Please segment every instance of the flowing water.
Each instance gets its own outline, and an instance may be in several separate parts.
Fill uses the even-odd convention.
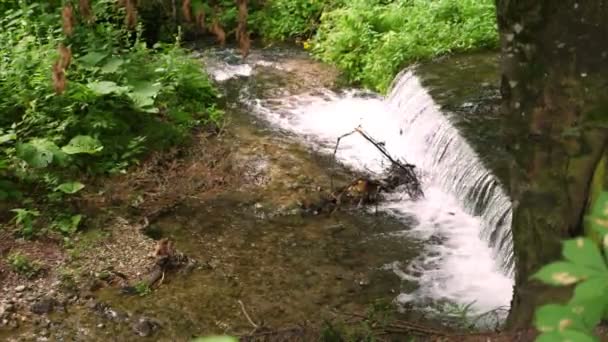
[[[295,137],[328,154],[332,151],[338,137],[360,126],[372,136],[381,141],[392,155],[416,164],[424,185],[425,199],[411,202],[404,194],[398,194],[382,205],[382,209],[398,217],[416,217],[417,225],[412,229],[393,234],[414,237],[425,242],[425,252],[413,262],[405,264],[395,261],[384,266],[405,280],[416,281],[420,286],[414,291],[401,293],[397,298],[400,303],[418,306],[445,301],[465,305],[470,304],[478,312],[508,306],[512,293],[512,280],[510,276],[511,238],[509,229],[511,216],[511,203],[500,182],[484,164],[456,127],[450,114],[443,111],[423,85],[416,69],[408,69],[396,77],[389,95],[385,97],[357,90],[333,90],[323,87],[303,92],[298,89],[282,89],[260,97],[245,81],[240,97],[241,102],[248,104],[253,113],[278,129],[293,133]],[[358,135],[343,139],[337,155],[340,161],[351,167],[380,174],[387,166],[386,162],[374,147]],[[269,73],[274,69],[285,70],[279,61],[270,61],[259,55],[246,63],[237,62],[227,67],[218,67],[217,58],[210,69],[213,76],[222,81],[235,77],[242,78],[258,73]]]
[[[142,297],[125,296],[113,287],[95,292],[96,299],[70,308],[69,312],[52,314],[52,340],[133,340],[132,324],[142,317],[153,318],[162,328],[154,334],[155,340],[188,341],[191,337],[214,333],[243,333],[252,330],[238,302],[242,300],[253,320],[278,328],[304,322],[318,323],[335,318],[336,311],[360,313],[379,301],[397,302],[403,310],[402,318],[413,320],[428,319],[428,311],[445,314],[446,307],[470,305],[473,314],[508,306],[513,288],[510,273],[510,203],[501,186],[502,154],[492,112],[477,96],[493,98],[493,87],[483,83],[496,77],[494,56],[460,56],[406,71],[397,76],[388,97],[356,89],[335,89],[335,72],[298,51],[274,48],[269,50],[254,50],[245,64],[233,50],[212,50],[199,54],[223,93],[233,135],[227,142],[234,145],[236,159],[252,167],[242,174],[244,187],[206,198],[191,198],[152,225],[157,234],[173,239],[178,249],[201,263],[192,273],[171,275],[149,295]],[[378,150],[356,133],[343,139],[337,152],[338,166],[331,157],[337,138],[359,126],[382,143],[391,154],[417,166],[426,197],[413,202],[403,193],[394,193],[376,208],[338,211],[332,215],[305,216],[298,210],[301,197],[318,196],[320,187],[328,187],[330,173],[341,183],[349,182],[355,176],[347,169],[381,175],[388,165]]]

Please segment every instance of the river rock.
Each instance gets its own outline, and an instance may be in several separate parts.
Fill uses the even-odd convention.
[[[141,317],[132,325],[132,329],[134,333],[142,337],[148,337],[152,335],[160,326],[157,322],[151,319],[145,317]]]
[[[20,285],[16,287],[15,286],[15,291],[19,293],[24,291],[26,288],[26,286],[24,285]]]
[[[44,298],[34,303],[30,308],[31,312],[37,314],[46,314],[51,313],[54,309],[56,302],[54,299],[50,298]]]

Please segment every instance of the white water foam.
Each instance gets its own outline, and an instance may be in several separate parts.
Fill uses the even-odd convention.
[[[379,98],[358,97],[356,91],[340,95],[326,91],[324,95],[297,95],[280,99],[262,100],[258,99],[253,102],[257,113],[273,124],[302,136],[308,141],[330,152],[339,136],[361,125],[372,137],[381,138],[389,152],[419,166],[423,179],[425,198],[418,201],[396,198],[381,207],[396,215],[415,216],[419,223],[408,233],[425,240],[435,236],[443,242],[429,245],[427,252],[411,265],[390,265],[396,274],[407,280],[415,280],[421,285],[415,293],[402,294],[398,299],[403,302],[414,301],[425,301],[429,298],[446,300],[464,305],[474,302],[473,307],[478,313],[509,305],[512,293],[512,280],[501,271],[492,249],[480,236],[484,224],[481,217],[475,217],[467,213],[456,198],[445,192],[450,180],[440,180],[442,174],[437,169],[429,168],[428,153],[429,148],[428,130],[403,130],[403,117],[392,109],[390,103]],[[360,136],[354,135],[342,140],[337,156],[341,161],[350,166],[375,172],[381,172],[386,164],[379,152]],[[467,176],[474,176],[472,168]],[[471,160],[462,160],[462,162],[471,164]]]
[[[328,152],[332,152],[337,138],[360,125],[370,135],[382,140],[390,153],[418,166],[423,182],[425,198],[414,202],[397,194],[380,208],[397,216],[416,217],[418,224],[410,230],[404,231],[403,235],[425,240],[426,252],[410,265],[389,264],[385,266],[403,279],[417,281],[420,286],[416,291],[402,294],[396,299],[402,303],[411,302],[425,303],[442,300],[465,305],[472,303],[473,311],[482,312],[508,306],[512,295],[513,280],[501,271],[501,257],[497,251],[505,250],[510,255],[510,202],[497,181],[480,162],[471,148],[439,110],[428,93],[411,71],[398,76],[391,96],[387,99],[355,91],[350,91],[339,94],[326,89],[316,89],[313,93],[288,95],[270,99],[248,99],[246,93],[241,100],[249,104],[255,113],[275,126],[295,133],[308,143]],[[355,168],[381,173],[387,164],[375,147],[356,134],[342,140],[337,156],[342,162]],[[501,242],[493,247],[489,237]]]

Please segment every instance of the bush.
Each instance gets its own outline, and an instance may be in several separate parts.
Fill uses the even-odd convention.
[[[142,26],[134,32],[124,27],[124,9],[116,5],[116,1],[102,0],[92,2],[96,21],[90,24],[79,16],[72,35],[66,36],[62,33],[61,7],[50,2],[44,6],[23,0],[12,4],[0,19],[0,110],[0,200],[20,200],[27,194],[47,192],[49,200],[57,200],[80,191],[86,185],[73,181],[88,175],[101,175],[122,172],[148,151],[165,148],[182,142],[194,126],[204,123],[219,121],[222,113],[215,106],[218,95],[201,66],[179,46],[179,39],[173,44],[157,44],[150,49],[141,39]],[[72,216],[57,228],[63,232],[73,232],[77,226]],[[65,87],[57,80],[60,74],[54,70],[65,63]],[[24,231],[31,233],[30,225],[22,223]]]
[[[38,262],[30,260],[28,257],[20,253],[16,252],[9,255],[7,261],[10,267],[14,272],[19,274],[28,278],[32,278],[39,274],[42,270],[42,266]]]
[[[496,47],[498,38],[496,26],[494,0],[413,0],[385,1],[353,0],[349,5],[324,13],[322,17],[322,23],[315,38],[313,51],[321,60],[337,65],[345,74],[348,80],[382,92],[386,91],[395,75],[407,64],[449,53]]]
[[[274,0],[268,2],[264,8],[259,11],[253,13],[253,18],[251,21],[254,31],[266,39],[273,40],[286,40],[292,38],[310,38],[314,33],[318,27],[322,13],[327,10],[338,6],[342,1],[338,0]]]
[[[601,192],[585,222],[593,238],[581,237],[564,241],[562,250],[563,260],[557,261],[545,266],[532,277],[552,286],[574,287],[570,300],[565,304],[547,304],[537,309],[534,323],[540,334],[535,341],[565,341],[580,342],[597,341],[594,332],[599,323],[608,317],[608,192]]]

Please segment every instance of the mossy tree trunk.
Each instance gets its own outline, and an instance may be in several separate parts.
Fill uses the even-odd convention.
[[[497,0],[498,21],[502,50],[502,90],[504,108],[505,128],[509,137],[509,147],[514,155],[509,186],[514,208],[513,223],[514,254],[516,262],[514,296],[508,324],[513,328],[529,327],[532,323],[534,308],[549,300],[555,300],[560,294],[528,279],[541,266],[559,257],[563,239],[584,233],[582,224],[594,172],[606,149],[608,135],[608,0]]]

